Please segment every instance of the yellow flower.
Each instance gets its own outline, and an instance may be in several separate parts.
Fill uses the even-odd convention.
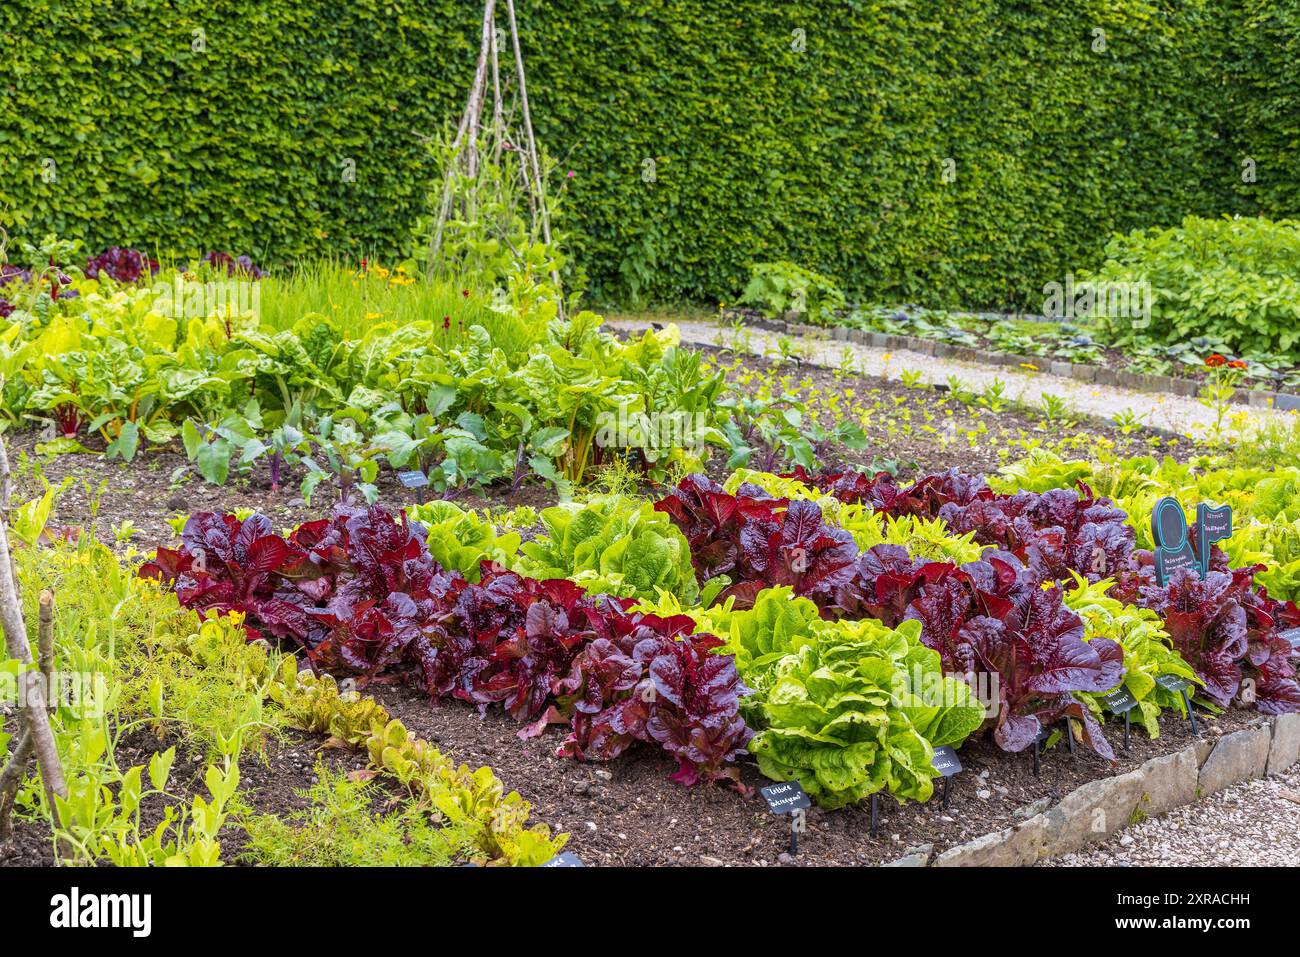
[[[892,358],[892,353],[886,352],[883,356],[884,362],[889,362]]]
[[[1024,363],[1020,363],[1020,367],[1032,371],[1039,371],[1039,367],[1035,364],[1030,362],[1026,362]]]

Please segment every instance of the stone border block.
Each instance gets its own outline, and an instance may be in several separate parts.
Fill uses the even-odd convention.
[[[1273,720],[1273,729],[1266,773],[1270,775],[1278,774],[1300,760],[1300,713],[1288,713],[1275,716]]]
[[[1236,783],[1264,776],[1267,767],[1272,737],[1271,723],[1259,727],[1246,729],[1228,734],[1220,738],[1201,768],[1198,781],[1200,796],[1207,796]]]
[[[929,866],[1028,866],[1043,858],[1076,851],[1089,843],[1104,840],[1144,817],[1161,814],[1193,802],[1230,785],[1282,771],[1300,759],[1300,713],[1261,719],[1257,725],[1216,738],[1203,738],[1180,751],[1150,759],[1132,772],[1084,783],[1048,809],[1020,823],[945,850],[929,862]],[[915,848],[889,866],[925,866]]]

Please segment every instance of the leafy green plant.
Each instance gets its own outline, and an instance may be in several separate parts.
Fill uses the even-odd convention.
[[[522,539],[517,532],[509,531],[499,533],[493,525],[475,512],[464,510],[452,502],[436,501],[407,508],[407,515],[427,528],[426,543],[431,555],[444,569],[458,571],[470,582],[477,583],[480,577],[480,563],[486,560],[509,566],[514,560]]]
[[[781,465],[798,465],[808,469],[816,468],[820,451],[834,448],[863,449],[867,443],[866,434],[857,422],[844,418],[828,429],[820,425],[808,412],[806,404],[794,395],[788,393],[773,397],[749,396],[733,392],[718,401],[716,406],[728,415],[721,429],[729,454],[726,468],[756,467],[761,471],[771,472]]]
[[[352,419],[343,418],[336,420],[331,416],[323,416],[315,432],[306,438],[314,454],[302,456],[302,462],[307,470],[301,488],[304,501],[309,504],[317,487],[324,481],[337,480],[340,500],[349,498],[355,489],[367,502],[374,502],[378,497],[378,490],[374,483],[377,477],[379,464],[377,460],[383,449],[369,442]],[[328,468],[322,466],[316,460],[315,455],[323,457]]]
[[[474,857],[479,842],[472,821],[436,823],[429,810],[413,802],[403,802],[396,811],[384,812],[374,810],[385,792],[365,775],[348,775],[333,771],[318,761],[315,784],[298,794],[308,801],[308,807],[285,818],[278,814],[247,814],[239,822],[249,839],[243,856],[248,863],[273,866],[448,866]]]
[[[521,545],[515,571],[533,578],[568,578],[592,593],[652,599],[660,589],[677,595],[690,606],[700,594],[687,541],[667,516],[654,510],[650,503],[614,496],[602,496],[583,504],[569,503],[542,510],[541,517],[545,534]]]
[[[1044,423],[1050,426],[1070,426],[1075,420],[1076,416],[1068,401],[1063,397],[1047,392],[1043,392],[1040,397],[1040,412]]]
[[[898,799],[928,800],[933,790],[933,747],[959,744],[983,722],[984,711],[964,682],[941,674],[939,656],[920,642],[920,622],[908,621],[893,630],[874,620],[829,622],[821,619],[812,601],[794,597],[788,587],[762,591],[750,611],[733,611],[729,605],[693,614],[701,627],[725,638],[745,681],[756,693],[742,700],[742,711],[758,733],[749,745],[765,775],[776,780],[797,780],[814,800],[826,807],[842,807],[883,789]]]
[[[995,413],[1005,411],[1009,404],[1009,400],[1005,396],[1007,385],[1001,378],[995,377],[980,391],[978,400],[980,405]]]
[[[1187,216],[1179,226],[1136,231],[1114,237],[1106,247],[1106,262],[1090,279],[1099,282],[1149,283],[1153,294],[1149,323],[1099,316],[1099,327],[1119,345],[1174,344],[1200,336],[1218,338],[1236,353],[1277,353],[1295,355],[1300,335],[1300,223],[1287,220],[1271,221],[1262,217],[1207,219]]]
[[[143,765],[130,768],[121,777],[115,794],[97,777],[83,771],[68,782],[68,798],[55,797],[61,825],[55,837],[73,849],[75,859],[91,861],[101,857],[119,867],[162,866],[216,866],[221,863],[219,835],[226,822],[239,781],[238,763],[228,755],[222,764],[209,764],[203,778],[209,797],[194,795],[187,803],[166,791],[175,756],[174,748],[154,755],[148,765],[150,789],[142,786]],[[155,796],[172,798],[164,807],[162,820],[151,831],[142,827],[141,802]]]
[[[739,301],[759,308],[768,318],[776,318],[789,313],[818,325],[829,325],[833,323],[838,312],[846,307],[845,296],[833,280],[788,261],[755,264],[751,269],[750,278]]]
[[[1159,737],[1158,717],[1163,708],[1173,708],[1184,714],[1185,706],[1181,696],[1157,683],[1158,677],[1166,675],[1184,678],[1195,684],[1202,683],[1193,670],[1174,649],[1170,638],[1155,612],[1125,604],[1105,594],[1114,583],[1107,579],[1092,584],[1073,571],[1074,585],[1064,592],[1064,604],[1078,614],[1084,622],[1086,641],[1098,636],[1116,641],[1124,652],[1124,677],[1122,685],[1137,701],[1138,719],[1151,738]],[[1091,692],[1080,692],[1081,696],[1099,716],[1105,708],[1107,695]]]

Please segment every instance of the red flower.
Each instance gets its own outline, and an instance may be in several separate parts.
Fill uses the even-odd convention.
[[[1247,362],[1244,360],[1237,359],[1239,360],[1233,360],[1227,363],[1228,367],[1234,369],[1241,369],[1243,370],[1247,368]]]
[[[444,316],[443,325],[444,330],[448,331],[450,327],[450,316]]]
[[[1226,358],[1222,355],[1215,353],[1206,358],[1205,363],[1209,368],[1216,368],[1222,366],[1227,362]]]

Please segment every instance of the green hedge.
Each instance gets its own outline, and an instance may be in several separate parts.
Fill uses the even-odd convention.
[[[520,14],[539,136],[566,169],[574,169],[567,210],[598,299],[714,300],[735,295],[754,260],[791,259],[833,276],[849,291],[933,305],[1039,303],[1042,283],[1095,263],[1110,232],[1223,212],[1297,213],[1296,117],[1294,72],[1277,39],[1295,41],[1296,16],[1264,15],[1264,0],[872,0],[553,0],[520,0]],[[212,246],[247,251],[270,263],[322,252],[397,255],[436,175],[416,134],[436,130],[459,110],[476,55],[479,3],[468,0],[229,0],[220,4],[190,0],[25,0],[0,7],[0,224],[22,236],[54,230],[98,247],[117,242],[195,253]],[[1258,149],[1259,188],[1239,183],[1241,154]],[[1240,125],[1239,91],[1259,93]],[[58,182],[42,181],[41,161],[55,160]],[[343,182],[342,162],[356,160],[356,182]],[[205,30],[206,52],[191,52],[195,29]],[[1106,31],[1106,52],[1093,52],[1095,27]],[[656,182],[644,182],[645,160],[655,159]],[[944,182],[944,159],[955,161],[956,181]]]
[[[1236,79],[1238,177],[1244,158],[1254,159],[1256,183],[1237,186],[1249,211],[1293,216],[1300,208],[1300,70],[1300,2],[1290,0],[1245,0],[1244,24],[1233,46],[1238,55]]]

